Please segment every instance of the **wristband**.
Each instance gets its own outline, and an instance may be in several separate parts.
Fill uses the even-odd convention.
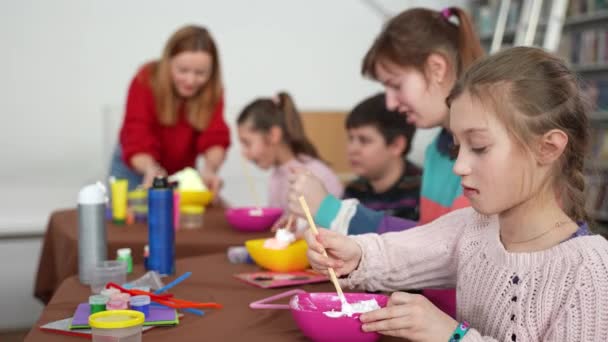
[[[449,340],[449,342],[456,342],[461,341],[468,331],[470,327],[468,322],[464,321],[458,324],[458,325],[452,334]]]

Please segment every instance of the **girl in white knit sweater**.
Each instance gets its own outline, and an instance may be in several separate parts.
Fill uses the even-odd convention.
[[[447,101],[450,107],[450,126],[458,149],[454,172],[462,177],[463,190],[473,207],[452,212],[426,225],[396,233],[345,236],[324,229],[317,238],[307,232],[308,256],[314,268],[325,272],[332,266],[345,285],[370,290],[395,291],[402,288],[457,287],[457,322],[434,306],[423,296],[400,292],[393,292],[387,307],[362,315],[363,329],[419,341],[608,341],[608,242],[600,236],[590,234],[585,223],[583,164],[589,139],[587,112],[576,77],[558,58],[536,48],[518,47],[487,57],[471,67],[453,89]],[[339,209],[347,213],[349,209],[344,205]],[[322,256],[323,247],[329,256]]]

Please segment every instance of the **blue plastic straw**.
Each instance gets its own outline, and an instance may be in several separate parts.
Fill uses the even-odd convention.
[[[186,279],[191,276],[192,272],[187,272],[182,275],[171,282],[165,286],[159,289],[154,292],[156,294],[160,294],[167,291],[182,282]],[[186,308],[182,309],[179,309],[185,312],[188,312],[199,316],[203,316],[204,315],[204,311],[192,308]],[[158,305],[164,306],[165,305],[154,303]]]
[[[191,313],[199,316],[203,316],[205,313],[204,311],[196,309],[190,308],[184,308],[186,309],[181,309],[182,311]]]
[[[180,283],[186,279],[191,276],[192,272],[187,272],[182,275],[174,280],[165,286],[155,291],[154,294],[160,294],[167,291]]]

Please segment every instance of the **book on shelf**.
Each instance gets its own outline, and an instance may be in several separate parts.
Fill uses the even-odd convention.
[[[608,9],[608,0],[570,0],[568,9],[567,14],[569,16],[578,16],[587,15],[599,11]]]
[[[586,189],[587,187],[587,193],[585,207],[586,211],[589,213],[592,219],[602,221],[608,221],[608,172],[601,172],[597,174],[589,174],[586,176],[587,180]]]
[[[558,54],[570,61],[573,66],[588,65],[608,65],[608,22],[607,27],[598,29],[588,29],[581,31],[569,32],[564,34],[560,43],[558,50]]]
[[[591,147],[587,161],[586,172],[586,186],[587,190],[585,207],[587,211],[593,219],[604,222],[608,221],[608,127],[595,126],[591,131]]]
[[[472,18],[476,26],[477,32],[483,43],[490,43],[493,37],[494,31],[496,28],[496,23],[501,4],[501,0],[479,0],[471,9]],[[523,0],[514,0],[510,2],[504,31],[503,42],[513,43],[516,31],[518,27],[523,4]],[[541,11],[541,19],[538,26],[543,27],[550,12],[550,8],[551,2],[544,2]]]

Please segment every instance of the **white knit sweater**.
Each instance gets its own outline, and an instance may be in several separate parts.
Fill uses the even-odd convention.
[[[499,225],[497,216],[481,216],[470,207],[446,215],[429,224],[401,232],[380,235],[368,234],[353,237],[362,249],[363,253],[359,268],[342,281],[345,286],[374,290],[392,291],[408,288],[457,287],[457,320],[467,320],[472,327],[462,341],[608,341],[608,242],[599,235],[575,237],[547,250],[530,253],[511,253],[505,250],[499,239]]]

